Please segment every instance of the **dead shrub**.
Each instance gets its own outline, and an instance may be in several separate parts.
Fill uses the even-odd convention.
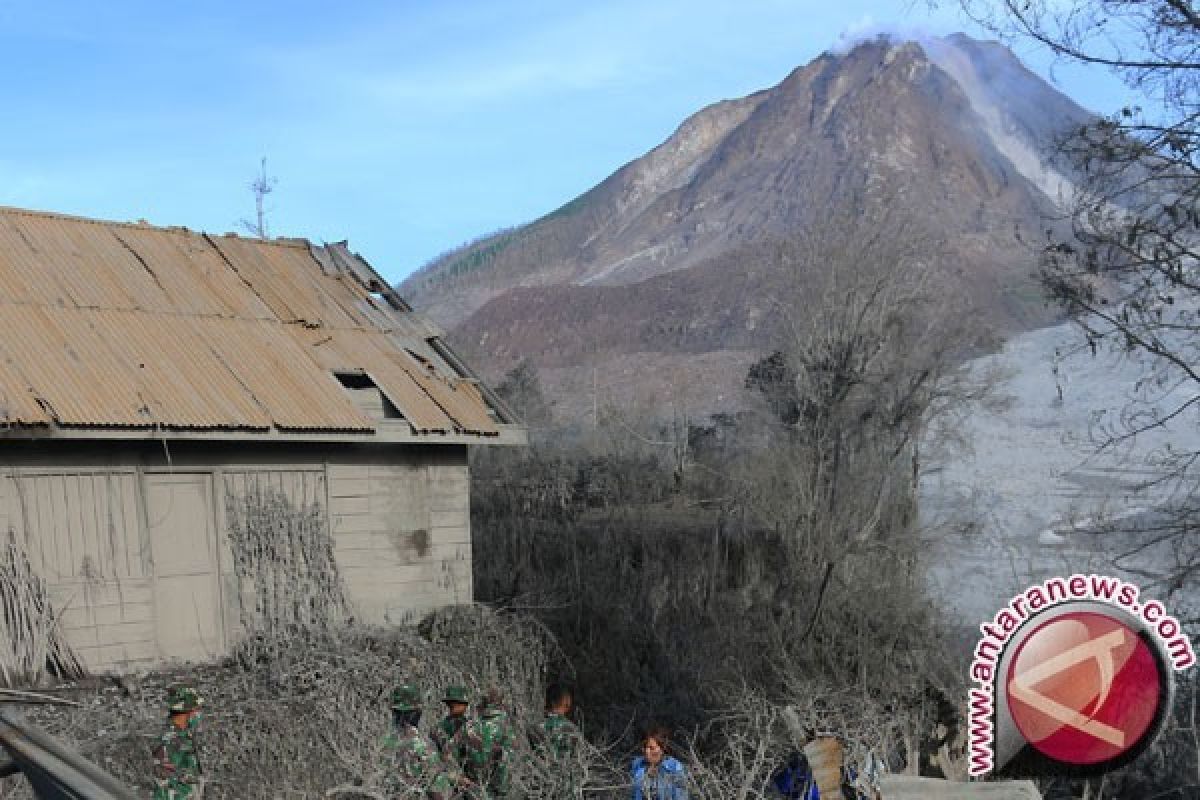
[[[548,794],[554,784],[543,756],[532,751],[526,731],[542,719],[542,693],[545,675],[570,673],[548,633],[533,621],[479,607],[462,607],[431,615],[418,629],[332,628],[320,634],[276,642],[269,653],[248,669],[231,659],[223,664],[150,674],[76,692],[82,707],[38,707],[29,712],[33,721],[74,746],[130,786],[147,791],[152,787],[150,753],[166,724],[164,702],[167,687],[175,683],[193,683],[208,702],[200,743],[207,798],[256,798],[348,796],[387,796],[382,744],[391,723],[386,701],[392,687],[401,682],[415,682],[424,692],[425,729],[442,715],[441,693],[447,684],[465,684],[476,697],[489,685],[501,688],[517,728],[518,751],[514,760],[513,781],[526,798],[577,796],[615,778],[603,753],[585,745],[570,773],[578,778],[573,795]],[[0,798],[30,798],[24,778],[5,779]]]
[[[241,623],[248,636],[240,651],[253,658],[255,651],[289,637],[328,630],[342,623],[347,617],[347,605],[324,509],[316,503],[300,507],[277,488],[252,483],[240,494],[230,490],[226,492],[226,514],[235,571],[240,582]]]
[[[38,684],[48,672],[63,678],[72,679],[84,676],[84,668],[69,645],[59,625],[59,619],[52,606],[45,581],[36,573],[14,531],[10,528],[0,547],[0,600],[3,604],[3,613],[0,618],[0,678],[5,686]]]

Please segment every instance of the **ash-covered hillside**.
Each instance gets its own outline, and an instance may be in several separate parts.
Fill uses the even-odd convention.
[[[1044,232],[1046,215],[1070,186],[1069,171],[1049,156],[1053,136],[1088,119],[1088,113],[1026,69],[1004,46],[957,35],[923,42],[868,41],[843,54],[825,53],[768,90],[712,105],[686,120],[667,141],[570,203],[528,225],[473,243],[430,264],[401,285],[401,293],[447,328],[456,345],[500,374],[524,357],[534,360],[566,420],[608,400],[623,404],[670,394],[697,412],[737,407],[746,366],[773,347],[783,319],[804,309],[780,304],[781,286],[804,287],[805,272],[822,266],[802,263],[803,242],[833,227],[852,229],[867,205],[891,207],[929,241],[928,259],[947,298],[972,309],[981,323],[1005,333],[1035,327],[1052,319],[1032,276],[1034,251]]]

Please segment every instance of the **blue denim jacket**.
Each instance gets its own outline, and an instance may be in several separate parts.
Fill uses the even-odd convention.
[[[686,785],[686,773],[682,764],[673,757],[664,757],[655,774],[648,774],[648,766],[644,757],[640,756],[634,759],[631,770],[633,787],[631,800],[689,800]]]

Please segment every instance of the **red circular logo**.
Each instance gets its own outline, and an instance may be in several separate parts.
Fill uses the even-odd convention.
[[[1008,669],[1006,690],[1011,716],[1024,739],[1047,757],[1072,765],[1093,765],[1119,758],[1141,744],[1157,717],[1165,686],[1158,662],[1148,643],[1126,623],[1102,613],[1080,611],[1064,614],[1037,627],[1021,643]]]

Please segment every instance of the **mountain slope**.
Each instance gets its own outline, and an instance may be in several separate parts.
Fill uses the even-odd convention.
[[[527,355],[547,371],[569,417],[594,404],[603,383],[607,398],[626,400],[642,392],[649,400],[679,386],[676,377],[705,362],[710,372],[689,375],[688,403],[702,411],[735,405],[742,373],[756,355],[773,347],[780,316],[773,291],[792,266],[771,255],[831,224],[846,225],[868,204],[889,204],[920,221],[940,242],[932,256],[944,291],[981,311],[981,318],[1000,330],[1025,329],[1050,319],[1031,278],[1031,249],[1058,193],[1070,184],[1065,172],[1042,155],[1053,132],[1085,120],[1088,114],[1029,72],[1002,46],[955,36],[918,44],[876,39],[841,55],[824,54],[768,90],[710,106],[689,118],[667,141],[570,203],[533,223],[472,244],[433,263],[401,285],[403,295],[448,328],[456,344],[498,372]]]

